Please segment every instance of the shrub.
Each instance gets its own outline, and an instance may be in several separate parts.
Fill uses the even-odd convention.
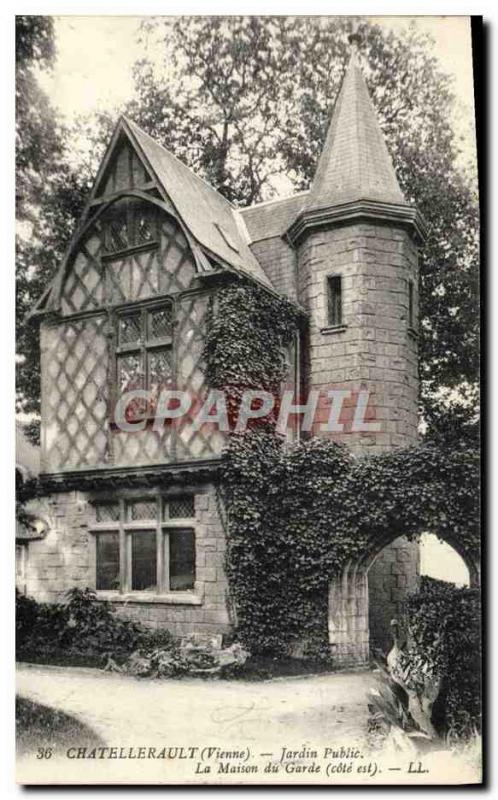
[[[152,631],[138,624],[120,619],[115,613],[109,603],[99,600],[92,590],[75,588],[67,591],[64,602],[52,604],[39,603],[20,594],[16,594],[16,624],[17,640],[16,645],[18,657],[25,657],[41,656],[52,653],[73,655],[103,656],[110,653],[114,657],[125,657],[137,649],[148,651],[159,647],[166,648],[171,647],[172,637],[168,631]]]
[[[440,695],[434,707],[434,722],[441,732],[446,733],[450,738],[467,739],[480,730],[481,722],[481,687],[480,594],[478,589],[458,588],[454,584],[423,577],[419,591],[407,599],[407,610],[410,641],[407,656],[413,664],[428,665],[443,679]]]

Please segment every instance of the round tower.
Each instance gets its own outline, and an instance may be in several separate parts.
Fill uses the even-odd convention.
[[[331,122],[311,189],[300,213],[286,233],[297,251],[299,301],[310,312],[305,371],[308,390],[320,390],[320,404],[313,433],[343,442],[357,455],[379,453],[416,443],[418,419],[418,253],[424,237],[423,224],[416,210],[408,204],[401,191],[356,54],[353,53],[334,107]],[[415,590],[418,580],[418,545],[401,538],[381,553],[369,571],[370,634],[373,645],[386,647],[390,619],[400,614],[405,593]],[[341,406],[339,417],[330,414],[329,392],[335,392],[336,409]]]

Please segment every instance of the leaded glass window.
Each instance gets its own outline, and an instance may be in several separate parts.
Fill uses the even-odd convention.
[[[128,518],[130,521],[155,520],[157,515],[157,504],[155,498],[148,499],[133,501],[129,501],[127,504]]]
[[[160,391],[172,385],[174,376],[172,343],[173,319],[173,305],[170,300],[159,304],[145,305],[138,309],[119,312],[116,318],[116,391],[118,395],[137,389],[143,389],[151,393],[148,405],[149,414],[153,413]],[[146,402],[135,398],[127,409],[126,416],[128,420],[142,417],[146,410]]]
[[[96,520],[98,522],[118,521],[120,512],[119,503],[109,502],[102,502],[95,504]]]
[[[139,312],[129,314],[120,315],[118,328],[119,332],[118,338],[121,345],[139,342],[141,337],[141,316]]]
[[[172,519],[175,518],[188,518],[193,517],[195,513],[194,506],[194,495],[184,496],[170,499],[167,504],[168,517]]]
[[[172,333],[173,317],[171,304],[157,308],[152,308],[148,313],[148,337],[152,340],[162,339],[170,337]]]
[[[153,493],[145,496],[126,497],[120,500],[104,499],[93,502],[95,511],[91,528],[95,536],[95,586],[98,591],[113,591],[122,594],[141,592],[161,594],[178,591],[189,591],[195,589],[195,495],[166,497]],[[159,518],[158,511],[159,507],[163,511]]]
[[[112,205],[104,218],[105,240],[105,250],[107,254],[120,252],[146,245],[155,244],[157,240],[157,215],[156,208],[151,204],[145,204],[139,201],[127,198],[119,201]]]

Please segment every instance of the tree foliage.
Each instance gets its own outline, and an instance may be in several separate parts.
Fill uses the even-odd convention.
[[[43,16],[17,16],[16,21],[16,121],[16,197],[18,219],[31,219],[33,211],[31,207],[39,202],[48,165],[61,156],[61,141],[54,114],[47,96],[39,87],[35,69],[49,69],[53,66],[55,58],[54,31],[52,18]]]
[[[411,665],[420,664],[419,678],[423,680],[423,671],[428,665],[442,680],[441,694],[434,712],[442,718],[444,731],[453,739],[465,739],[480,731],[481,723],[481,614],[480,593],[478,589],[460,588],[446,582],[423,577],[419,591],[407,599],[407,614],[409,630],[409,642],[406,657]]]
[[[52,278],[74,229],[75,223],[82,209],[87,182],[81,172],[70,169],[68,155],[70,144],[67,132],[55,112],[46,93],[39,86],[38,71],[52,69],[55,58],[54,27],[52,18],[45,16],[16,16],[16,200],[18,225],[16,241],[16,335],[19,360],[17,375],[17,409],[24,412],[38,412],[40,399],[39,329],[35,322],[26,320],[26,316],[32,309]]]

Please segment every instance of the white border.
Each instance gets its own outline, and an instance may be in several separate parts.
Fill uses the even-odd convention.
[[[2,571],[0,584],[2,593],[1,662],[1,683],[4,694],[0,778],[4,797],[17,797],[23,790],[13,784],[14,751],[13,742],[13,686],[14,680],[13,637],[14,538],[12,534],[14,507],[14,424],[13,420],[14,386],[14,244],[13,240],[14,154],[14,14],[148,15],[153,14],[303,14],[341,15],[397,16],[402,9],[404,16],[483,14],[488,27],[489,84],[490,94],[488,145],[490,149],[497,135],[496,116],[497,83],[494,28],[498,17],[497,3],[486,0],[479,2],[420,0],[415,4],[382,0],[373,6],[371,2],[308,2],[260,0],[238,4],[225,2],[211,3],[189,0],[127,2],[123,0],[90,0],[83,2],[14,2],[7,0],[0,10],[1,106],[0,134],[2,158],[0,204],[2,255],[2,282],[0,318],[1,352],[6,361],[2,374],[1,417],[1,453]],[[487,380],[489,387],[488,414],[489,440],[486,444],[490,452],[488,491],[491,506],[488,530],[490,541],[497,531],[495,496],[497,433],[490,417],[496,402],[496,364],[498,348],[496,323],[498,300],[497,282],[493,273],[498,267],[493,258],[493,229],[496,223],[493,202],[497,179],[496,161],[490,152],[486,171],[488,175],[488,269],[487,290],[489,309],[488,355],[489,363]],[[492,755],[496,750],[494,723],[496,716],[496,693],[493,685],[496,645],[495,638],[488,665],[488,714],[493,699],[493,711],[488,730],[488,768],[490,779],[494,782]],[[489,634],[496,623],[497,548],[489,544],[488,582],[491,605],[488,609]],[[79,796],[105,796],[105,789],[98,787],[78,792]],[[362,790],[346,791],[332,786],[333,793],[349,797],[360,794]],[[425,798],[438,795],[435,790],[419,789]],[[135,796],[143,796],[144,789],[126,790]],[[300,796],[311,796],[313,789],[301,789]],[[259,797],[268,794],[272,789],[258,789]],[[57,791],[58,796],[68,796],[70,789]],[[182,797],[197,790],[181,789]],[[177,794],[179,790],[167,789],[168,794]]]

